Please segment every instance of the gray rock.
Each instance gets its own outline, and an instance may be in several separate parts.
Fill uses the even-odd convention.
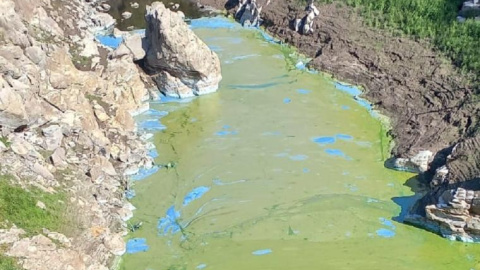
[[[107,249],[113,254],[117,256],[119,256],[123,255],[126,251],[126,245],[121,234],[116,234],[112,235],[108,235],[104,240],[104,244]]]
[[[121,14],[124,19],[128,19],[132,17],[132,13],[127,11],[126,11]]]
[[[12,227],[12,228],[8,230],[4,229],[0,229],[0,245],[9,244],[16,242],[19,240],[21,235],[25,234],[25,231],[21,229],[19,229],[15,226]]]
[[[25,55],[34,63],[38,65],[42,65],[45,63],[45,59],[46,57],[45,53],[41,48],[36,46],[32,46],[25,49]]]
[[[47,180],[54,180],[54,175],[44,166],[37,162],[38,163],[34,163],[31,167],[31,170],[42,177]]]
[[[44,210],[46,209],[46,207],[45,203],[41,202],[42,201],[37,201],[36,206],[37,207]]]
[[[45,137],[45,141],[44,145],[44,149],[52,151],[58,148],[61,144],[63,139],[63,135],[61,127],[58,125],[52,125],[48,127],[43,129],[42,132]]]
[[[13,128],[29,123],[28,115],[25,109],[23,101],[21,95],[12,88],[0,77],[0,125]]]
[[[111,6],[110,5],[106,3],[102,3],[97,9],[98,11],[103,12],[108,12],[111,8]]]
[[[395,160],[394,167],[395,168],[399,170],[412,172],[417,173],[419,173],[424,172],[428,170],[428,166],[431,161],[433,157],[433,153],[432,152],[427,150],[422,150],[424,151],[419,151],[415,156],[408,158],[398,158]]]
[[[221,78],[220,62],[217,55],[209,49],[207,45],[199,39],[182,19],[180,15],[165,8],[164,4],[159,2],[154,2],[152,5],[147,7],[147,13],[145,17],[147,23],[146,36],[148,49],[145,59],[146,68],[152,76],[160,91],[169,96],[182,98],[205,94],[216,91]]]
[[[56,166],[58,168],[63,168],[67,166],[68,165],[67,163],[66,152],[64,148],[60,147],[53,152],[53,153],[50,158],[52,162],[52,164]]]
[[[131,52],[135,61],[140,60],[144,58],[148,49],[147,44],[146,38],[139,34],[134,34],[134,35],[127,37],[124,41],[124,42],[126,46]]]

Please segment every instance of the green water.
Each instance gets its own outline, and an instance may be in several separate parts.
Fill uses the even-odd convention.
[[[462,270],[479,269],[480,246],[449,241],[431,233],[394,221],[402,209],[392,198],[405,198],[414,194],[404,183],[414,175],[385,169],[383,163],[382,130],[380,122],[350,96],[334,88],[333,82],[324,76],[301,71],[292,67],[289,50],[267,42],[255,30],[221,29],[196,29],[195,31],[206,43],[217,51],[222,63],[223,80],[217,93],[200,97],[188,103],[152,104],[152,108],[171,112],[160,121],[168,127],[166,131],[155,134],[154,141],[160,155],[156,160],[159,165],[172,161],[178,165],[172,169],[163,169],[153,176],[134,184],[137,196],[131,201],[137,208],[132,223],[142,221],[145,225],[139,230],[130,234],[127,238],[146,238],[149,251],[124,255],[123,270],[195,269],[246,270],[375,269]],[[175,221],[183,227],[178,233],[165,233],[157,228],[159,220],[172,205],[182,215]],[[210,189],[202,196],[184,207],[184,197],[195,188],[202,186]],[[335,143],[324,145],[313,142],[316,137],[335,137]]]

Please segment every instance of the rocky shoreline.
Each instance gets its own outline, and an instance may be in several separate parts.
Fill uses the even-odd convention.
[[[0,140],[0,180],[14,186],[47,194],[65,193],[65,200],[57,202],[66,208],[60,221],[66,223],[61,232],[54,232],[42,226],[28,232],[16,226],[15,221],[1,220],[0,238],[0,258],[4,255],[15,258],[23,269],[32,270],[103,270],[115,268],[119,257],[128,251],[123,237],[136,226],[126,223],[133,215],[134,207],[126,200],[134,195],[130,181],[141,179],[161,168],[153,160],[157,155],[152,142],[147,141],[161,125],[157,119],[136,123],[133,117],[144,112],[155,115],[162,112],[150,110],[148,100],[159,98],[159,90],[166,95],[180,98],[210,93],[217,90],[221,76],[219,59],[188,27],[181,12],[173,12],[157,1],[147,8],[146,20],[148,27],[145,35],[124,32],[114,29],[116,20],[106,13],[97,13],[99,7],[107,7],[104,1],[78,0],[67,2],[59,0],[7,0],[0,3]],[[45,213],[56,211],[53,206],[38,200],[35,205]],[[112,41],[114,33],[121,36],[119,46],[103,44],[102,40]]]
[[[119,255],[125,252],[124,236],[127,232],[126,222],[132,215],[133,206],[125,200],[125,191],[128,187],[128,177],[138,172],[140,168],[152,168],[153,160],[148,154],[148,146],[138,132],[133,116],[148,109],[149,94],[140,71],[130,56],[107,60],[109,49],[94,42],[96,32],[113,30],[114,20],[108,14],[96,14],[94,1],[77,0],[73,1],[61,1],[5,0],[0,3],[0,124],[1,131],[0,154],[1,174],[10,176],[12,184],[19,185],[27,189],[35,188],[47,193],[65,192],[67,200],[60,202],[66,206],[65,220],[69,220],[71,224],[60,233],[43,229],[43,233],[28,236],[23,229],[14,227],[0,230],[0,244],[6,255],[16,258],[23,269],[48,270],[82,269],[91,270],[109,269]],[[50,205],[38,201],[36,205],[48,212]]]
[[[420,41],[394,34],[388,31],[367,27],[357,11],[339,2],[328,4],[317,4],[318,10],[314,10],[315,19],[309,21],[310,34],[304,35],[298,33],[298,22],[307,17],[305,3],[290,0],[280,1],[251,1],[254,5],[260,7],[263,27],[282,42],[295,46],[302,53],[311,58],[310,67],[332,74],[338,79],[365,88],[364,97],[370,101],[377,110],[391,119],[391,128],[389,132],[395,143],[391,153],[392,158],[384,163],[387,167],[418,173],[424,188],[416,191],[426,194],[410,211],[405,221],[414,225],[429,229],[446,237],[463,241],[478,241],[480,234],[480,217],[476,210],[480,202],[479,197],[480,158],[477,154],[480,107],[476,97],[476,91],[466,75],[461,75],[456,68],[425,41]],[[245,5],[243,1],[201,0],[201,4],[224,10],[233,16],[237,16],[237,9]]]

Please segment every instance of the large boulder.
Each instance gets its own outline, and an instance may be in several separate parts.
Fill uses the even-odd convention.
[[[161,2],[154,2],[151,6],[147,6],[147,12],[145,17],[147,25],[146,32],[146,39],[148,48],[145,59],[145,67],[156,83],[160,91],[169,96],[182,98],[205,94],[216,91],[221,78],[221,73],[220,62],[218,56],[208,48],[208,46],[189,29],[188,25],[183,21],[180,15],[167,9]]]

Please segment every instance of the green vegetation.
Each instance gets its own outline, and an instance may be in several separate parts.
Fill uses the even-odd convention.
[[[460,68],[464,73],[472,73],[477,78],[480,73],[480,22],[477,22],[473,19],[469,19],[462,23],[457,22],[456,18],[464,0],[342,0],[348,5],[359,9],[364,17],[367,24],[371,26],[381,28],[393,30],[418,38],[425,38],[430,40],[435,47],[451,58],[454,64]],[[332,2],[332,0],[323,0],[323,2]]]
[[[2,255],[0,251],[0,269],[3,270],[19,270],[21,269],[16,262],[15,259]]]
[[[8,138],[4,136],[0,136],[0,142],[2,142],[6,147],[10,147],[11,143],[8,139]]]
[[[7,228],[14,224],[23,229],[30,235],[41,232],[43,228],[55,231],[61,231],[65,223],[63,216],[65,212],[65,195],[61,193],[53,194],[49,194],[33,188],[28,191],[16,186],[11,185],[8,181],[8,177],[0,176],[0,228],[3,227]],[[36,207],[37,201],[43,202],[46,206],[46,210]]]

